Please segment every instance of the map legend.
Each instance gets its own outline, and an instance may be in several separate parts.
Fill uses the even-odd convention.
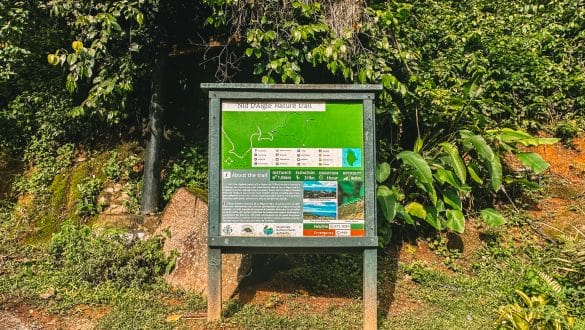
[[[342,157],[347,153],[345,149],[341,148],[298,148],[294,149],[286,148],[252,148],[252,167],[307,167],[311,168],[320,167],[330,167],[334,168],[347,167],[352,167],[347,165],[348,161]],[[355,155],[355,152],[351,154]]]

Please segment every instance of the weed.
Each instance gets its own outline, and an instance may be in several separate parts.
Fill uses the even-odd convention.
[[[89,226],[76,227],[70,222],[66,222],[59,233],[54,235],[49,245],[50,261],[51,266],[91,284],[96,284],[104,282],[111,282],[123,286],[153,283],[157,277],[169,272],[174,265],[174,256],[166,256],[162,250],[163,238],[155,237],[145,241],[129,238],[118,230],[104,229],[96,233]]]
[[[332,293],[353,296],[361,296],[362,274],[362,262],[360,256],[350,255],[305,255],[291,258],[293,266],[290,270],[278,274],[278,279],[284,282],[298,283],[311,292],[318,293]]]
[[[207,188],[207,173],[208,169],[206,153],[195,147],[190,147],[183,150],[176,161],[172,162],[168,165],[168,173],[163,182],[163,200],[168,201],[176,190],[181,187],[205,189]]]
[[[165,317],[167,313],[168,309],[156,299],[147,299],[136,296],[130,296],[128,300],[119,300],[114,309],[99,321],[96,329],[126,329],[130,330],[139,329],[173,329],[172,325],[165,322]]]
[[[563,305],[551,304],[549,299],[545,295],[529,296],[520,290],[516,290],[516,294],[521,298],[521,303],[515,303],[499,307],[499,317],[497,321],[501,328],[506,329],[573,329],[575,323],[575,319],[569,316],[567,310]]]
[[[25,160],[29,162],[33,167],[27,175],[23,175],[17,178],[14,183],[14,189],[21,194],[42,194],[47,192],[47,189],[56,174],[71,165],[71,158],[73,154],[73,144],[65,144],[58,147],[55,152],[51,146],[44,145],[45,141],[35,139],[25,154]]]
[[[121,180],[130,180],[135,181],[134,174],[137,172],[133,169],[140,160],[138,156],[134,154],[129,154],[126,158],[121,159],[120,155],[116,150],[110,152],[110,156],[105,163],[103,169],[103,173],[105,174],[106,178],[114,182]]]
[[[461,251],[457,249],[452,249],[448,248],[447,240],[443,235],[439,234],[434,238],[427,238],[427,243],[430,249],[435,252],[435,254],[443,259],[443,263],[450,269],[454,271],[460,270],[457,260],[461,257]]]
[[[90,177],[92,178],[87,178],[81,183],[77,185],[78,192],[80,197],[78,202],[76,206],[75,213],[80,216],[91,216],[101,212],[103,205],[98,204],[96,199],[104,183],[99,179],[95,177]]]
[[[585,123],[585,119],[578,117],[569,115],[566,119],[558,121],[556,125],[555,132],[555,136],[559,137],[564,143],[569,144],[572,139],[576,137],[580,134],[584,132],[583,127]]]
[[[286,315],[280,315],[253,305],[242,305],[236,304],[237,308],[231,309],[229,314],[223,314],[230,317],[225,319],[219,326],[219,328],[256,329],[356,329],[362,329],[362,307],[359,303],[343,307],[332,308],[326,311],[325,315],[321,316],[309,310],[304,310],[297,313]]]

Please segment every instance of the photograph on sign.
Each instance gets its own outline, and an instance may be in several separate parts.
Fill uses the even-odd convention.
[[[362,101],[279,101],[223,100],[221,104],[221,152],[220,231],[222,236],[288,237],[296,236],[321,237],[364,236],[365,213],[364,209],[363,106]]]

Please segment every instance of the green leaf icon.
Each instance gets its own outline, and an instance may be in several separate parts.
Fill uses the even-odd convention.
[[[347,153],[346,159],[348,164],[351,166],[353,166],[357,159],[358,159],[355,154],[353,150],[349,149]]]

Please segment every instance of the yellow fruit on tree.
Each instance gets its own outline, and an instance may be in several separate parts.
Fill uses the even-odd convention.
[[[72,48],[77,52],[81,51],[84,47],[82,42],[77,40],[72,42]]]
[[[54,54],[48,54],[47,59],[49,64],[52,65],[57,65],[58,63],[58,57]]]

